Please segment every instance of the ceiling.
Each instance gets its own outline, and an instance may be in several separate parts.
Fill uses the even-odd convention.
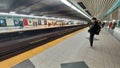
[[[89,20],[86,17],[74,10],[63,3],[59,0],[0,0],[0,12],[9,12],[13,11],[19,14],[26,14],[31,15],[29,14],[40,16],[56,17],[65,18],[74,19],[81,20],[79,19],[84,20]],[[83,3],[91,15],[92,16],[98,17],[98,18],[102,17],[105,12],[111,7],[116,0],[67,0],[74,4],[75,5],[79,8],[81,7],[76,3],[79,2],[83,2]],[[89,13],[84,12],[87,14]]]
[[[30,14],[40,16],[56,17],[65,18],[80,20],[80,19],[82,20],[86,20],[86,16],[85,18],[84,16],[80,14],[76,11],[66,5],[59,0],[0,0],[0,12],[9,12],[13,11],[19,14],[28,14],[28,15]]]
[[[86,9],[84,10],[88,10],[93,17],[97,17],[97,18],[101,19],[103,16],[111,7],[116,1],[117,0],[68,0],[71,2],[75,5],[80,8],[80,5],[78,5],[78,2],[82,2],[84,5]]]

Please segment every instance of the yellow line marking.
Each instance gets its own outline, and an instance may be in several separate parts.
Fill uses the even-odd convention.
[[[45,44],[41,46],[37,47],[25,52],[13,57],[5,60],[1,62],[0,63],[0,68],[11,68],[16,65],[34,56],[44,51],[53,46],[54,46],[59,43],[72,36],[76,34],[85,29],[87,28],[82,28],[84,29],[81,29],[77,31],[67,35],[63,37],[59,38],[55,40]]]

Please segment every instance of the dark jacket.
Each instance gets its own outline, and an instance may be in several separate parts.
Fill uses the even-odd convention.
[[[98,32],[99,30],[100,32],[100,27],[97,21],[91,25],[89,30],[87,31],[90,32],[92,34],[97,34]]]

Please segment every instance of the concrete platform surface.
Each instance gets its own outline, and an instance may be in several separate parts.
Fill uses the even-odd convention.
[[[35,67],[36,68],[62,68],[61,65],[61,64],[77,62],[83,62],[81,61],[85,62],[86,65],[90,68],[120,68],[120,42],[108,32],[104,29],[103,28],[100,34],[101,35],[96,35],[94,41],[94,47],[92,48],[90,48],[89,41],[89,33],[87,32],[87,28],[86,30],[82,31],[75,35],[54,46],[35,56],[29,59]],[[23,68],[22,65],[21,68]],[[81,68],[80,66],[79,68]]]

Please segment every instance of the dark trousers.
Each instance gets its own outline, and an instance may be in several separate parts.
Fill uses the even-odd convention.
[[[90,40],[89,38],[90,42],[90,46],[92,47],[93,45],[94,35],[96,34],[90,33]]]

